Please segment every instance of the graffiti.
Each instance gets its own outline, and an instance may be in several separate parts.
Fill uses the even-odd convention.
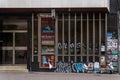
[[[87,63],[87,64],[82,62],[74,63],[68,63],[59,61],[56,65],[56,68],[54,72],[58,72],[71,73],[82,73],[80,72],[87,73],[101,73],[102,69],[101,70],[101,66],[99,62],[93,62],[95,63],[91,62]],[[109,73],[109,69],[110,71],[112,68],[112,71],[114,67],[112,66],[114,65],[113,63],[111,67],[110,65],[112,64],[109,64],[106,68],[106,73]],[[111,69],[110,70],[110,68],[111,68]]]
[[[71,69],[71,68],[70,64],[66,63],[60,61],[59,63],[58,61],[55,72],[64,72],[69,73],[67,72],[72,72]]]
[[[79,62],[81,63],[72,63],[74,64],[69,63],[61,62],[62,61],[58,62],[56,68],[55,72],[63,72],[67,73],[76,72],[82,72],[83,70],[83,63]]]
[[[58,42],[58,49],[62,49],[63,46],[62,46],[62,42]],[[66,42],[63,44],[65,49],[67,49],[68,48],[68,42]],[[73,42],[70,43],[70,47],[71,49],[75,47],[75,44]],[[81,46],[80,42],[76,43],[76,48],[80,48]],[[84,44],[83,45],[84,45]],[[83,47],[84,47],[84,46]]]
[[[81,63],[74,63],[72,64],[72,68],[73,72],[82,72],[83,70],[83,63],[79,62]]]
[[[74,43],[71,43],[70,46],[70,48],[74,48]]]
[[[75,66],[76,71],[78,72],[82,72],[83,68],[83,64],[81,63],[76,63]]]

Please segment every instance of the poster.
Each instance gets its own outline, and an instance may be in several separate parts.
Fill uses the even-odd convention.
[[[100,70],[100,66],[99,62],[95,62],[94,65],[94,70]]]
[[[118,67],[118,41],[117,34],[114,32],[109,33],[111,32],[107,33],[107,64],[109,65],[111,62],[114,69],[114,71],[118,71],[116,70]]]
[[[41,55],[41,67],[48,68],[55,68],[55,62],[56,64],[55,60],[56,62],[55,57],[54,55],[53,55]]]
[[[44,17],[46,18],[41,18],[41,21],[42,33],[54,33],[55,31],[55,20],[50,17]]]
[[[114,61],[118,61],[118,55],[107,55],[107,61],[109,62]]]
[[[55,49],[54,46],[42,46],[42,52],[41,50],[42,54],[54,54],[55,53]]]
[[[92,71],[94,67],[94,65],[91,61],[89,64],[88,62],[88,70]]]
[[[118,39],[116,39],[113,34],[114,33],[107,33],[107,53],[110,54],[114,54],[112,55],[117,54],[118,54]]]
[[[102,66],[106,66],[106,63],[105,56],[101,56],[100,59],[100,65]]]
[[[44,17],[46,18],[41,18],[41,54],[54,54],[55,52],[55,20],[54,20],[50,17]]]
[[[41,39],[42,43],[41,41],[42,45],[54,45],[55,39],[55,34],[53,33],[42,33],[41,36],[42,34]]]
[[[40,60],[41,58],[40,63],[40,67],[44,68],[48,68],[51,69],[55,67],[55,62],[56,64],[55,59],[55,54],[54,56],[55,52],[55,19],[53,19],[50,17],[45,17],[41,18],[41,54],[40,58],[41,56]]]
[[[49,18],[42,18],[41,21],[41,39],[42,43],[41,41],[42,45],[54,45],[55,41],[55,20],[51,19],[53,18],[47,17]]]

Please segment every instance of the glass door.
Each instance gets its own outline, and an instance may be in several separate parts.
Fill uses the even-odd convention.
[[[1,64],[13,64],[13,33],[11,32],[3,32],[2,35],[2,39],[1,37],[2,41],[1,39],[2,43],[2,56],[1,54],[2,57]]]
[[[15,52],[15,56],[14,54],[15,60],[15,64],[26,64],[27,62],[27,31],[18,31],[20,32],[15,32],[15,50],[14,48]]]
[[[4,65],[9,64],[13,64],[11,65],[16,64],[26,64],[27,62],[27,21],[25,20],[18,20],[14,19],[16,20],[3,20],[3,29],[0,33],[0,37],[1,35],[0,39],[1,43],[0,42],[1,46],[1,52],[2,54],[0,55],[1,59],[0,60],[0,64],[6,64]]]
[[[2,64],[26,64],[27,58],[27,31],[20,31],[6,32],[4,31],[2,34],[3,37],[2,38],[3,43],[2,44],[3,48],[2,46]]]

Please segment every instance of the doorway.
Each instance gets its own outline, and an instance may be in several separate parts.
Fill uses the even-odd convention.
[[[1,45],[1,58],[2,58],[0,62],[0,64],[5,65],[18,65],[18,64],[22,65],[26,65],[27,63],[27,20],[16,19],[16,18],[14,19],[9,19],[3,20],[3,26],[2,30],[3,29],[0,33],[1,39],[0,37]]]

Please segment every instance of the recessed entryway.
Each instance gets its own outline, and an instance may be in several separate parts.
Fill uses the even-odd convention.
[[[17,18],[12,18],[4,19],[3,17],[2,24],[2,31],[1,29],[0,33],[1,39],[0,37],[1,44],[0,42],[1,46],[1,52],[0,57],[1,55],[0,64],[0,70],[21,70],[26,71],[27,69],[27,20],[23,19],[20,19],[16,17]]]

